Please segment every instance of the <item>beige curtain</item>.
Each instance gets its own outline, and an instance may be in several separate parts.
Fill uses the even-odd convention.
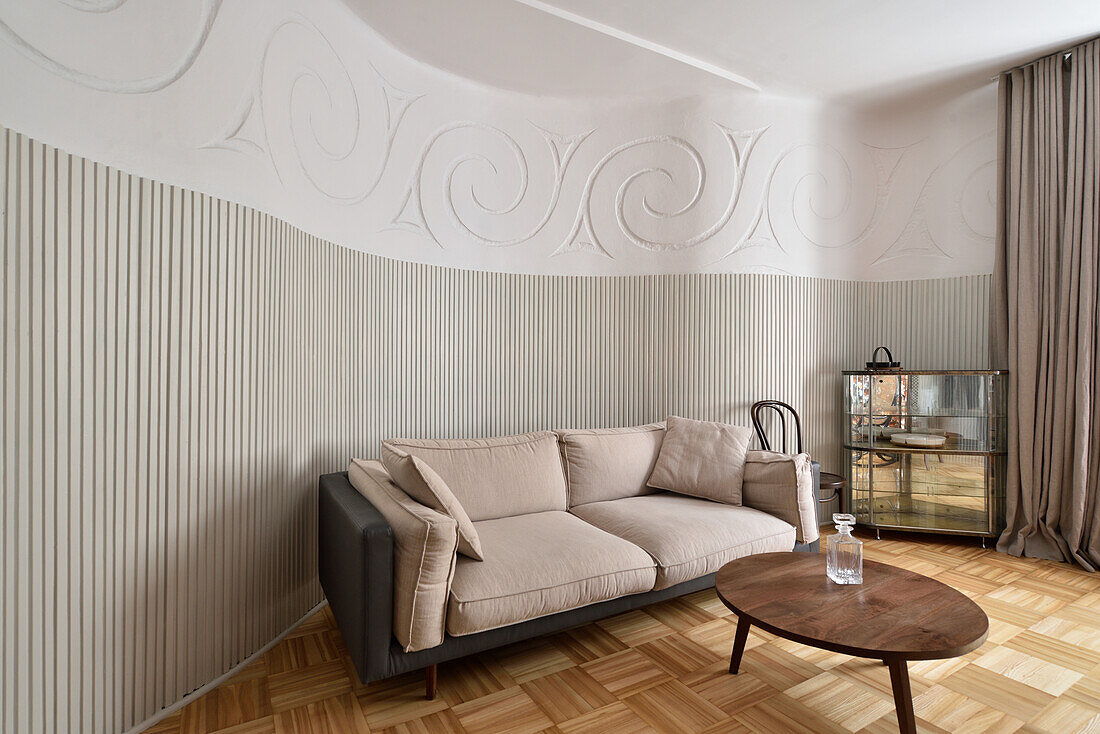
[[[1100,569],[1100,420],[1096,394],[1100,387],[1097,356],[1100,225],[1100,39],[1073,49],[1067,61],[1061,53],[1003,74],[1000,79],[999,163],[997,257],[991,301],[991,349],[995,367],[1010,369],[1008,412],[1007,527],[998,542],[998,549],[1012,554],[1073,561],[1090,570]]]

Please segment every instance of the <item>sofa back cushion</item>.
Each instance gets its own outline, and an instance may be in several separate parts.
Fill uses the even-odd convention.
[[[666,423],[666,433],[657,462],[648,482],[650,486],[678,493],[736,505],[742,505],[742,488],[745,459],[752,433],[750,428],[709,421],[702,421],[670,416]]]
[[[458,540],[457,523],[454,518],[414,501],[392,481],[379,462],[353,459],[348,470],[349,481],[386,519],[392,531],[394,547],[393,556],[393,632],[405,653],[435,647],[443,642],[448,597],[454,573]]]
[[[665,434],[663,422],[639,426],[585,430],[559,430],[558,434],[569,494],[569,508],[589,503],[650,494],[656,491],[646,485],[656,463]]]
[[[473,522],[532,513],[567,509],[567,492],[556,433],[544,431],[498,438],[445,440],[391,439],[383,443],[421,459],[437,473],[451,490]]]

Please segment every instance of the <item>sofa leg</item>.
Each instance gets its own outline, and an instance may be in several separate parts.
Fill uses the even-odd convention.
[[[435,700],[437,692],[437,664],[432,664],[425,669],[426,676],[425,681],[425,696],[427,700]]]

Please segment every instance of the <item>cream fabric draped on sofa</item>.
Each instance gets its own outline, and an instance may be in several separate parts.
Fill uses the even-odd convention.
[[[1095,403],[1100,382],[1097,359],[1100,214],[1100,38],[1073,49],[1068,61],[1059,53],[1003,74],[1000,79],[999,169],[997,256],[991,305],[991,349],[994,367],[1010,369],[1008,417],[1007,527],[998,542],[998,549],[1012,554],[1074,561],[1091,570],[1100,569],[1100,414]]]

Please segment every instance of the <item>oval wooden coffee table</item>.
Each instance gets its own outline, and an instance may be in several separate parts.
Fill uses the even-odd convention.
[[[716,573],[716,590],[723,603],[739,617],[729,671],[737,674],[750,627],[754,625],[776,635],[803,644],[848,655],[882,660],[888,665],[900,730],[907,734],[917,731],[906,661],[959,657],[981,646],[988,634],[988,619],[982,609],[962,593],[934,579],[890,565],[864,560],[862,585],[839,585],[826,578],[824,554],[784,552],[748,556],[726,564]]]

